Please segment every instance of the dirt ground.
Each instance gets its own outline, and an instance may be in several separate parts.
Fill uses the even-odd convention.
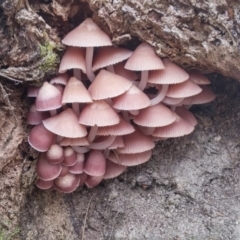
[[[213,74],[211,78],[217,98],[213,103],[191,108],[199,122],[194,133],[186,137],[160,142],[155,149],[151,160],[147,163],[137,167],[131,167],[121,176],[116,179],[105,181],[99,186],[93,189],[81,188],[71,194],[61,194],[54,191],[50,192],[38,190],[33,183],[36,154],[28,148],[26,134],[28,130],[25,126],[23,114],[28,104],[25,99],[24,86],[4,85],[18,90],[17,100],[10,99],[14,104],[22,100],[22,108],[16,109],[18,124],[12,127],[12,133],[18,129],[17,136],[12,138],[17,148],[11,150],[15,157],[11,161],[7,161],[5,155],[0,154],[2,167],[0,163],[0,228],[5,237],[18,232],[12,239],[27,240],[43,240],[114,239],[187,240],[236,240],[240,239],[240,164],[239,160],[240,142],[240,84],[217,75]],[[1,106],[2,113],[9,114],[2,129],[12,122],[14,118],[5,101]],[[3,153],[5,148],[1,146]],[[7,144],[12,139],[8,139]]]

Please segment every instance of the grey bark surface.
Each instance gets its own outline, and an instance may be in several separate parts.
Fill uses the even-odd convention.
[[[240,168],[239,157],[240,87],[238,83],[215,74],[211,75],[214,90],[218,98],[214,103],[192,108],[199,123],[194,133],[187,137],[161,142],[156,147],[151,161],[139,167],[133,167],[117,179],[105,181],[98,187],[91,189],[81,188],[71,194],[41,191],[34,186],[36,161],[38,154],[28,146],[27,138],[30,128],[26,124],[25,117],[31,102],[26,96],[26,88],[30,80],[32,84],[40,84],[56,73],[59,61],[64,49],[61,43],[62,37],[89,15],[110,35],[114,43],[132,48],[141,41],[146,41],[152,45],[160,56],[169,58],[184,67],[193,68],[207,72],[217,72],[239,80],[239,17],[240,4],[236,1],[160,1],[109,1],[95,1],[87,0],[87,2],[58,0],[46,1],[0,0],[0,221],[0,238],[7,239],[33,240],[90,239],[172,239],[176,240],[195,239],[240,239]]]

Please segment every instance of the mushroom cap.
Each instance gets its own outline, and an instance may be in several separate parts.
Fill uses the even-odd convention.
[[[183,69],[168,59],[163,59],[163,63],[165,67],[165,69],[161,70],[151,71],[149,74],[148,83],[157,84],[174,84],[181,83],[185,81],[189,78],[189,74]]]
[[[28,137],[28,141],[31,146],[36,150],[40,152],[46,152],[54,142],[56,138],[56,136],[51,132],[46,129],[42,123],[41,124],[34,126],[31,131]]]
[[[182,118],[188,121],[195,127],[197,124],[197,120],[193,114],[194,113],[192,113],[188,110],[183,107],[177,107],[175,110],[176,113]]]
[[[201,86],[202,91],[198,94],[194,96],[185,98],[182,103],[184,105],[201,104],[207,103],[213,101],[216,97],[216,95],[212,92],[210,88],[206,86]]]
[[[193,96],[199,94],[202,90],[198,85],[189,80],[186,81],[178,84],[170,85],[168,91],[166,95],[167,97],[178,98],[183,98]]]
[[[140,89],[133,85],[132,85],[129,90],[128,90],[123,94],[117,97],[113,98],[113,106],[115,109],[124,110],[137,110],[145,108],[149,106],[150,105],[150,101],[146,94],[141,91]]]
[[[134,166],[145,163],[146,162],[151,159],[152,151],[150,150],[145,152],[140,153],[130,154],[122,154],[110,153],[110,156],[109,154],[108,159],[117,164],[125,166]]]
[[[97,51],[95,56],[94,57],[92,70],[95,71],[101,68],[121,62],[127,59],[132,55],[132,51],[124,48],[109,46],[107,47],[99,48]]]
[[[27,118],[27,123],[31,125],[36,125],[40,124],[43,120],[49,117],[50,117],[50,116],[49,112],[41,112],[37,111],[35,105],[32,105],[27,115],[26,120]]]
[[[170,125],[163,127],[156,128],[152,135],[152,136],[157,137],[166,138],[175,137],[179,137],[190,134],[194,129],[194,126],[188,121],[180,117],[177,117],[176,121]]]
[[[106,162],[106,171],[103,177],[103,179],[109,179],[114,178],[118,176],[123,173],[126,169],[128,167],[120,165],[113,162],[107,159]]]
[[[46,155],[48,159],[49,162],[53,164],[57,164],[63,161],[63,148],[57,144],[53,144],[46,153]]]
[[[95,125],[104,127],[105,126],[109,126],[114,125],[119,123],[120,119],[117,113],[104,101],[95,101],[95,102],[88,104],[85,106],[80,114],[79,121],[82,124],[89,126],[93,126]]]
[[[64,150],[64,159],[62,163],[63,165],[68,166],[72,166],[76,163],[77,159],[77,154],[72,147],[66,147]]]
[[[39,91],[36,99],[35,104],[37,111],[48,111],[57,109],[61,107],[62,106],[61,102],[62,96],[61,92],[54,86],[47,82],[44,82],[43,86],[41,87]]]
[[[71,46],[82,47],[94,47],[107,46],[111,46],[112,44],[110,39],[108,35],[100,29],[97,25],[91,18],[88,18],[77,27],[67,34],[62,41],[63,44]]]
[[[85,162],[84,168],[84,172],[91,176],[100,176],[104,175],[104,174],[106,170],[106,160],[102,152],[98,150],[91,150]]]
[[[92,188],[98,185],[99,185],[103,178],[103,174],[102,176],[87,176],[87,178],[85,182],[85,183],[88,188]]]
[[[86,137],[81,137],[83,138],[64,138],[60,141],[59,145],[60,143],[60,146],[85,146],[89,145],[89,143]]]
[[[134,127],[129,123],[122,118],[120,116],[120,122],[117,124],[112,126],[100,127],[98,128],[97,135],[104,136],[111,135],[116,136],[120,136],[129,134],[135,131]]]
[[[138,115],[134,116],[133,121],[137,124],[141,126],[152,127],[159,127],[168,125],[172,123],[176,120],[177,115],[173,112],[167,107],[160,103],[154,106],[151,106],[141,110],[140,111]]]
[[[109,72],[105,70],[101,70],[94,80],[93,82],[88,89],[89,92],[93,100],[101,100],[118,96],[122,94],[128,90],[132,85],[132,83],[128,80],[116,74]]]
[[[36,186],[41,189],[44,190],[50,189],[53,185],[53,180],[47,181],[41,180],[43,179],[38,179],[36,183]]]
[[[50,80],[50,83],[53,84],[57,84],[66,85],[68,81],[70,78],[70,76],[66,73],[62,73],[64,74],[60,74],[56,77]]]
[[[199,72],[195,70],[191,70],[190,72],[189,70],[189,79],[195,83],[195,84],[202,85],[207,85],[211,83],[207,77]]]
[[[45,153],[41,153],[38,159],[37,164],[36,170],[38,175],[40,179],[47,181],[50,181],[58,177],[62,169],[62,168],[61,164],[52,164],[48,162],[47,158]]]
[[[119,63],[114,66],[114,70],[116,74],[125,78],[131,81],[133,81],[137,80],[138,76],[134,71],[131,71],[124,68],[125,62],[121,62]]]
[[[77,160],[74,165],[69,167],[69,172],[75,174],[81,174],[83,171],[85,158],[84,154],[80,153],[77,153]]]
[[[125,66],[126,69],[136,71],[144,71],[160,69],[164,69],[164,66],[161,59],[156,55],[153,49],[149,44],[145,43],[141,43],[136,49],[126,63]]]
[[[69,47],[66,51],[61,60],[59,68],[59,73],[64,73],[68,70],[73,69],[80,69],[85,73],[86,73],[85,56],[85,49],[81,48],[73,47]]]
[[[60,177],[54,180],[54,185],[57,190],[61,192],[68,193],[72,192],[78,187],[80,182],[80,178],[79,175],[71,174],[73,173],[69,173],[64,176],[65,177]]]
[[[136,130],[136,131],[128,135],[124,135],[123,138],[124,143],[124,147],[122,148],[117,149],[117,152],[120,154],[126,154],[141,153],[153,149],[155,145],[153,141],[152,141],[150,137],[146,136],[140,132]]]
[[[83,83],[76,78],[75,77],[71,77],[66,86],[63,93],[62,100],[62,104],[67,103],[85,103],[92,102],[92,101],[91,97],[88,91],[83,84]]]
[[[73,111],[73,110],[69,108],[57,115],[44,120],[43,123],[45,127],[46,128],[50,131],[60,136],[72,138],[79,138],[84,137],[88,134],[87,133],[86,127],[78,123],[78,121],[77,117]]]

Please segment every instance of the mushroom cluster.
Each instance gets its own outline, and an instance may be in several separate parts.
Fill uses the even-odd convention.
[[[150,159],[156,142],[170,138],[183,136],[191,133],[198,122],[193,114],[188,110],[191,105],[206,103],[213,100],[215,96],[207,85],[211,83],[205,76],[196,71],[187,72],[166,58],[162,60],[157,56],[151,46],[146,43],[141,43],[134,52],[123,48],[113,47],[109,36],[105,33],[94,23],[92,19],[88,18],[64,38],[62,42],[68,47],[60,63],[58,76],[45,83],[39,88],[29,86],[28,97],[34,97],[35,101],[27,116],[28,124],[35,125],[30,132],[28,140],[29,144],[40,153],[37,163],[37,169],[38,180],[36,184],[40,189],[56,189],[61,192],[68,193],[85,184],[89,187],[93,187],[99,184],[102,180],[116,177],[125,171],[128,166],[133,166],[144,163]],[[96,52],[93,47],[97,47]]]

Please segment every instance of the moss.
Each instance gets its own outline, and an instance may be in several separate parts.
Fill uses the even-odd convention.
[[[0,231],[0,240],[12,240],[17,233],[18,235],[19,229],[14,230],[12,233],[6,234],[1,228]]]
[[[40,49],[40,53],[42,57],[42,62],[39,67],[40,70],[45,74],[50,74],[54,73],[56,69],[59,62],[59,58],[57,54],[53,51],[57,48],[56,47],[54,44],[55,43],[47,43],[44,45],[39,45]]]

